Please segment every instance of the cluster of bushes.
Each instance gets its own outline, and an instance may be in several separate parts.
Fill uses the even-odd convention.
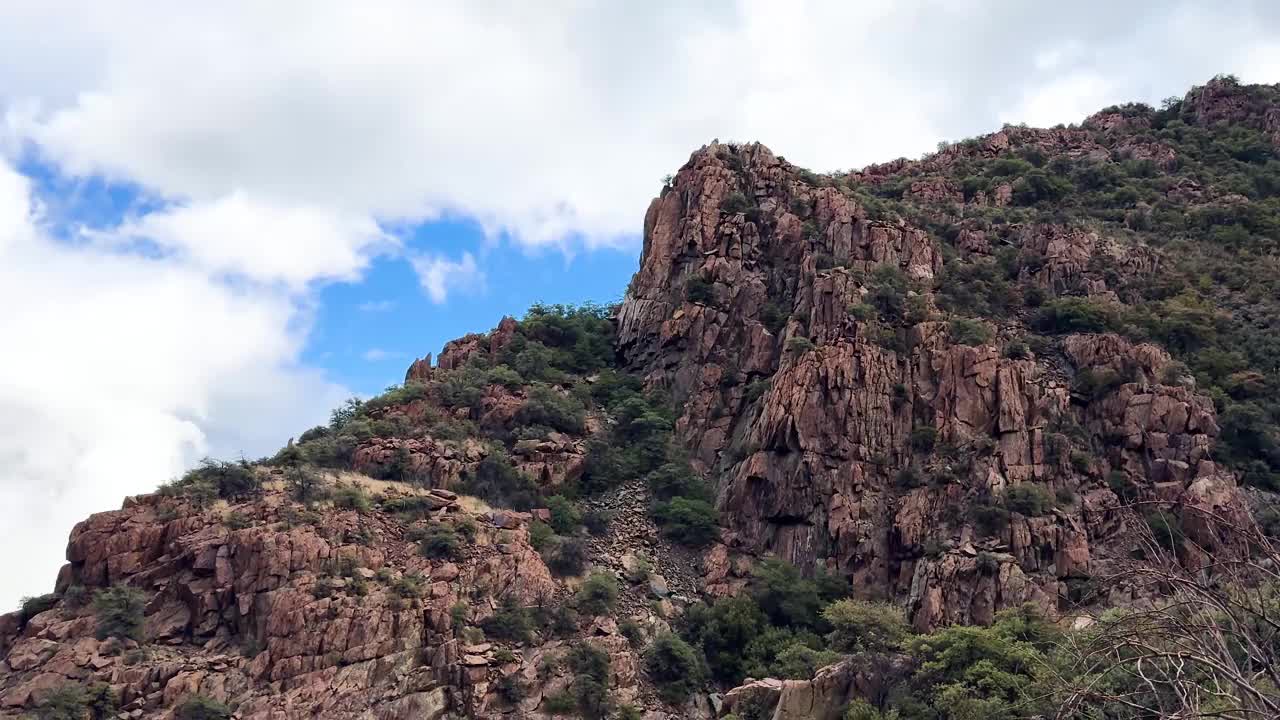
[[[718,600],[711,605],[694,605],[685,614],[679,634],[658,635],[644,652],[646,672],[666,701],[680,703],[710,679],[729,687],[748,677],[810,678],[819,669],[849,654],[864,655],[863,663],[895,664],[874,657],[892,653],[908,660],[897,673],[886,674],[888,690],[873,704],[863,702],[850,717],[920,719],[975,717],[1014,718],[1017,712],[1052,709],[1044,668],[1048,668],[1058,631],[1028,608],[1001,612],[991,627],[949,627],[921,636],[913,633],[902,610],[896,605],[850,599],[848,583],[823,574],[807,580],[792,566],[773,560],[760,564],[749,593]]]
[[[849,594],[848,583],[840,578],[824,574],[805,579],[794,566],[775,559],[763,561],[756,570],[750,594],[720,599],[710,605],[695,605],[686,612],[681,633],[683,640],[699,651],[711,675],[720,682],[735,683],[747,676],[794,676],[784,673],[810,652],[826,651],[822,636],[831,629],[821,613],[825,607]],[[780,663],[778,655],[786,652]]]
[[[99,682],[87,685],[65,684],[51,690],[36,707],[33,716],[34,720],[108,720],[115,717],[118,710],[119,700],[108,684]]]
[[[181,496],[189,498],[201,505],[206,505],[218,499],[233,501],[248,499],[261,493],[262,483],[252,465],[246,460],[232,462],[220,461],[204,458],[198,467],[187,472],[182,477],[162,486],[159,491],[162,495]]]

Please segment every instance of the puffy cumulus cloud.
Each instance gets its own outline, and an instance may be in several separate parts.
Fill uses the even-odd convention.
[[[451,260],[441,255],[421,255],[410,258],[412,265],[418,277],[420,286],[430,299],[437,304],[444,302],[451,291],[475,292],[484,286],[484,276],[471,253],[463,253],[459,260]]]
[[[208,202],[182,205],[147,213],[108,232],[95,234],[97,238],[115,243],[141,242],[177,254],[180,258],[213,272],[230,274],[262,282],[282,282],[298,290],[317,280],[354,279],[368,262],[372,253],[395,245],[395,240],[383,232],[376,222],[365,216],[345,214],[322,207],[279,207],[255,201],[241,190]]]
[[[281,428],[304,428],[318,421],[348,393],[296,361],[306,332],[307,297],[276,285],[224,282],[201,265],[181,259],[49,239],[28,181],[0,159],[0,308],[0,334],[6,341],[0,356],[0,502],[6,534],[5,573],[0,578],[0,607],[12,607],[21,595],[47,592],[61,561],[70,526],[90,513],[118,507],[124,496],[151,490],[204,454],[257,457],[282,444]],[[328,264],[323,272],[344,275]]]
[[[88,4],[48,0],[7,4],[0,12],[0,94],[9,100],[11,127],[67,169],[126,178],[167,196],[214,203],[241,189],[268,205],[324,208],[342,218],[421,219],[456,212],[530,246],[584,240],[588,245],[633,240],[659,179],[710,138],[764,141],[794,161],[820,169],[859,165],[928,151],[937,143],[989,130],[999,121],[1072,122],[1100,104],[1134,99],[1157,100],[1220,72],[1238,72],[1247,80],[1274,80],[1256,60],[1275,56],[1279,9],[1274,3],[1082,0],[1067,11],[1014,0],[832,2],[594,3],[513,3],[315,0]]]

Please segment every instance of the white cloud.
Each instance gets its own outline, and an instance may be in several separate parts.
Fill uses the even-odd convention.
[[[242,190],[211,201],[177,206],[147,214],[105,234],[107,240],[117,242],[141,240],[177,254],[182,259],[214,273],[228,273],[267,283],[281,282],[298,290],[312,280],[352,280],[363,270],[373,252],[396,244],[369,217],[349,215],[318,207],[275,206],[252,200]]]
[[[1277,47],[1277,11],[1265,4],[1083,1],[1066,14],[1033,3],[987,0],[953,3],[723,2],[708,4],[487,3],[384,0],[356,5],[339,1],[89,4],[53,1],[7,4],[0,15],[0,89],[16,131],[69,170],[127,178],[170,198],[218,204],[240,190],[269,207],[326,208],[354,235],[363,235],[356,217],[410,220],[450,213],[471,217],[493,232],[511,230],[524,245],[562,244],[568,234],[603,243],[635,236],[659,179],[710,138],[762,140],[793,160],[822,170],[930,151],[936,143],[991,129],[999,119],[1072,122],[1100,101],[1156,100],[1225,70],[1250,75],[1253,60]]]
[[[476,291],[484,286],[484,276],[471,253],[464,253],[457,261],[438,255],[423,255],[412,257],[411,262],[419,280],[420,285],[431,301],[438,304],[444,302],[451,291],[459,290],[466,292]]]
[[[204,454],[258,456],[272,451],[286,439],[281,434],[322,420],[327,410],[350,393],[297,362],[305,335],[306,297],[283,289],[222,283],[200,265],[175,258],[157,258],[90,245],[66,245],[45,237],[25,179],[0,160],[0,308],[0,335],[6,339],[0,357],[0,508],[4,508],[6,573],[0,579],[0,608],[13,606],[19,596],[49,591],[72,525],[92,512],[117,508],[125,495],[149,491]]]

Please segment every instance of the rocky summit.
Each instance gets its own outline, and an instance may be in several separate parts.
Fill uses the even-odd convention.
[[[666,183],[644,217],[641,264],[619,306],[538,307],[411,364],[402,385],[367,401],[352,400],[272,457],[253,462],[208,462],[157,491],[80,522],[53,591],[0,618],[0,718],[354,718],[380,720],[456,718],[1002,718],[1277,717],[1278,590],[1263,577],[1222,574],[1267,555],[1280,528],[1280,313],[1280,86],[1247,86],[1222,76],[1156,108],[1138,104],[1108,108],[1069,128],[1007,127],[921,157],[835,174],[813,174],[756,143],[704,145]],[[1150,665],[1135,671],[1136,642],[1121,623],[1167,617],[1185,596],[1230,597],[1237,587],[1257,600],[1254,636],[1220,656],[1181,643],[1217,632],[1230,601],[1200,624],[1143,626]]]

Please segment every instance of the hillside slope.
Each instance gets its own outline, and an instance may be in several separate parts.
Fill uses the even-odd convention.
[[[1181,570],[1208,578],[1212,563],[1257,549],[1223,528],[1259,520],[1274,531],[1280,478],[1280,287],[1280,89],[1218,78],[1159,109],[1136,105],[1105,109],[1072,128],[1009,127],[921,158],[824,176],[794,166],[762,145],[705,145],[671,178],[646,213],[641,263],[620,307],[539,307],[412,364],[402,385],[366,402],[353,401],[269,459],[250,464],[210,464],[162,489],[77,525],[55,591],[0,619],[0,716],[241,718],[642,717],[874,717],[891,710],[903,718],[1013,717],[1052,712],[1066,700],[1027,659],[1052,664],[1062,627],[1090,625],[1108,607],[1152,607],[1168,589],[1133,568],[1158,565],[1163,552]],[[973,641],[984,677],[940,671],[942,649]],[[1174,699],[1108,690],[1154,707]],[[1137,717],[1115,704],[1105,717]]]

